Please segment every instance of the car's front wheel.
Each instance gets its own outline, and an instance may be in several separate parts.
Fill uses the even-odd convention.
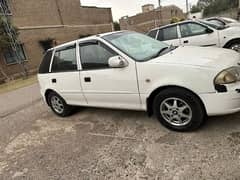
[[[54,92],[50,92],[48,95],[48,103],[51,108],[55,114],[57,114],[59,116],[64,117],[69,116],[72,112],[73,108],[67,104],[66,103],[65,101],[61,96]]]
[[[237,41],[234,41],[227,46],[228,50],[229,49],[235,50],[235,51],[240,53],[240,40],[235,40]]]
[[[203,123],[205,115],[205,111],[203,105],[202,105],[200,100],[192,93],[184,89],[178,88],[168,88],[159,93],[156,97],[154,101],[154,112],[157,117],[162,124],[168,128],[178,131],[188,131],[196,129]]]

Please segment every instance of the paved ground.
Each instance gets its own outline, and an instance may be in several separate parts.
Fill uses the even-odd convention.
[[[8,93],[2,94],[0,96],[0,106],[1,104],[0,113],[0,118],[6,116],[23,108],[30,104],[40,100],[39,85],[37,84],[33,84],[33,85],[12,91]]]
[[[19,109],[12,113],[1,118],[0,123],[0,180],[10,179],[59,180],[84,179],[82,180],[94,179],[151,179],[155,180],[160,179],[171,179],[175,180],[188,179],[192,180],[197,179],[240,179],[240,114],[236,114],[231,116],[211,118],[203,128],[196,132],[190,133],[178,133],[170,131],[161,126],[156,119],[147,117],[144,112],[110,110],[89,108],[80,108],[78,112],[70,118],[62,119],[55,116],[44,104],[40,99]]]

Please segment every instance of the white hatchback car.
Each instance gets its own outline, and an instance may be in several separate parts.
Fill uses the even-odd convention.
[[[200,46],[204,47],[213,46],[226,48],[235,50],[240,52],[240,27],[233,27],[223,26],[212,23],[206,21],[194,20],[185,21],[160,27],[161,28],[156,28],[147,33],[150,37],[162,41],[175,46],[183,45],[188,46]]]
[[[111,108],[147,111],[150,116],[153,112],[163,125],[174,130],[183,131],[196,129],[201,125],[207,115],[219,115],[235,113],[240,111],[240,55],[234,51],[216,48],[188,47],[173,47],[142,34],[128,31],[121,31],[98,35],[74,41],[61,45],[47,51],[40,66],[38,77],[41,89],[41,94],[47,103],[57,115],[65,117],[70,114],[73,106],[85,106]]]

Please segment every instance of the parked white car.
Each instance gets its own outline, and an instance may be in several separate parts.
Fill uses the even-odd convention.
[[[142,34],[128,31],[120,31],[94,36],[74,41],[61,45],[47,51],[40,66],[38,77],[43,98],[56,114],[63,117],[71,114],[72,106],[85,106],[136,110],[147,111],[150,116],[153,112],[163,125],[174,130],[183,131],[196,129],[202,124],[206,115],[219,115],[235,113],[240,111],[240,55],[234,51],[216,48],[188,47],[173,47]]]
[[[189,46],[189,45],[200,46],[204,47],[211,46],[221,47],[235,50],[240,52],[240,27],[231,27],[223,26],[211,23],[206,21],[194,20],[189,20],[181,22],[172,24],[151,30],[147,35],[157,40],[165,42],[174,46],[184,45]]]
[[[240,27],[240,22],[234,19],[225,17],[213,17],[209,18],[205,19],[205,20],[218,25],[223,26],[236,26]]]

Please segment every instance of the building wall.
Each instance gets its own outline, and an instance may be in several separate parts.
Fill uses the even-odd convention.
[[[158,8],[151,11],[145,13],[141,13],[131,17],[126,17],[126,16],[120,19],[120,26],[122,30],[132,30],[140,32],[147,32],[151,29],[156,27],[168,24],[171,22],[172,17],[177,17],[180,19],[185,18],[185,16],[182,10],[176,6],[174,5],[169,6],[161,7],[161,9]]]
[[[52,38],[56,40],[58,44],[77,39],[81,36],[88,35],[97,34],[112,31],[112,13],[110,8],[82,7],[79,0],[42,0],[38,1],[34,0],[10,0],[10,5],[12,13],[12,19],[13,23],[19,30],[19,39],[24,46],[26,57],[27,57],[26,66],[30,72],[36,72],[42,58],[44,51],[42,47],[40,46],[39,41],[49,39],[47,38]],[[18,76],[21,71],[20,65],[17,64],[13,65],[7,65],[2,55],[0,57],[0,65],[9,76]],[[0,71],[0,80],[2,75]]]

